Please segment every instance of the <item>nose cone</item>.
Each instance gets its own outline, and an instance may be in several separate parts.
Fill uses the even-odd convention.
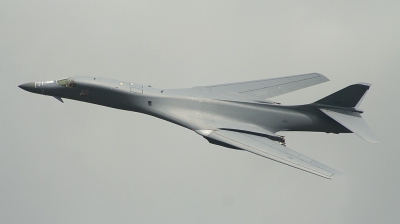
[[[19,87],[22,89],[30,92],[34,92],[35,88],[35,83],[33,82],[28,82],[30,83],[25,83],[18,86]]]

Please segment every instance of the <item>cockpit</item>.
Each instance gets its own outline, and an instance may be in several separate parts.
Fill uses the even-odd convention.
[[[65,78],[67,79],[56,80],[56,82],[58,85],[67,87],[71,88],[75,88],[76,86],[76,84],[73,79]]]

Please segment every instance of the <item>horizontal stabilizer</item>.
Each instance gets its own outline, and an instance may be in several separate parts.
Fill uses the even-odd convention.
[[[335,109],[326,109],[320,108],[321,111],[342,125],[363,139],[369,142],[374,143],[378,143],[377,139],[367,124],[361,116],[360,113],[352,111],[347,110]]]

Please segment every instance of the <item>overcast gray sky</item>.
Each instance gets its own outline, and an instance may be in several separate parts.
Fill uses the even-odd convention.
[[[399,133],[400,15],[400,1],[175,1],[70,1],[34,1],[0,0],[0,76],[2,81],[0,99],[0,223],[364,223],[399,223],[400,217]],[[359,82],[373,83],[362,105],[363,116],[380,140],[380,144],[369,144],[353,134],[284,133],[289,147],[343,172],[339,178],[327,180],[252,154],[212,145],[195,133],[152,117],[68,100],[63,104],[52,98],[28,93],[18,88],[19,84],[31,81],[52,80],[75,75],[101,76],[165,88],[179,88],[268,78],[318,72],[330,77],[330,82],[275,98],[283,104],[301,104],[313,102],[348,85]]]

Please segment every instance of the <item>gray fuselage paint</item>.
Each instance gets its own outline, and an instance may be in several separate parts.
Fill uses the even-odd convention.
[[[257,102],[251,102],[238,98],[232,99],[226,98],[220,100],[217,96],[222,93],[214,93],[207,87],[198,87],[183,89],[160,89],[143,86],[140,92],[140,85],[123,81],[93,77],[77,76],[69,78],[77,85],[73,88],[58,85],[56,81],[37,86],[33,92],[41,94],[54,96],[96,104],[114,108],[142,113],[162,119],[193,130],[212,130],[224,128],[240,129],[240,124],[266,130],[272,133],[283,131],[306,131],[336,133],[350,133],[350,131],[320,111],[315,104],[291,106]],[[232,124],[237,126],[231,128]]]

